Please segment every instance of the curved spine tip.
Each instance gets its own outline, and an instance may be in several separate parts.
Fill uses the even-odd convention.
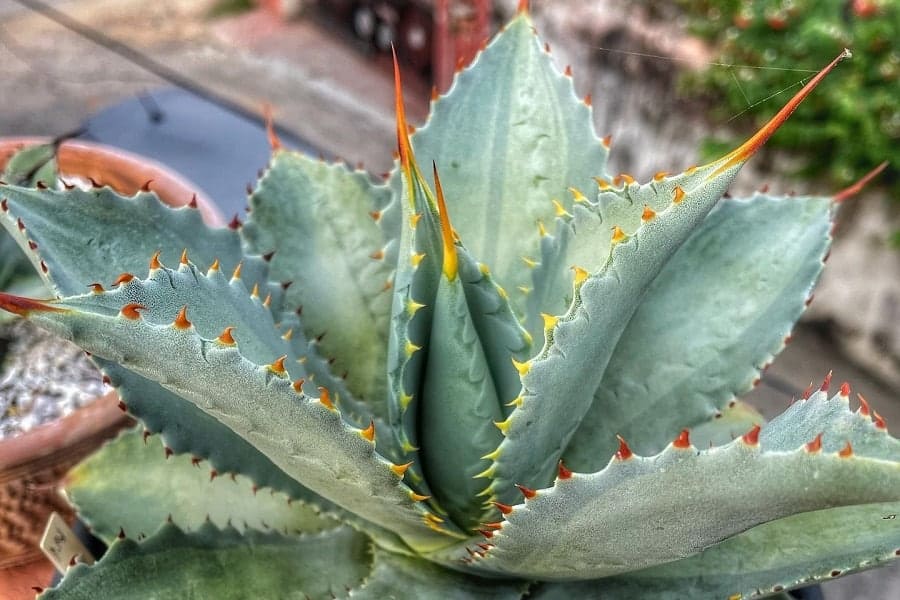
[[[375,441],[375,427],[374,420],[371,420],[369,425],[366,429],[359,430],[359,434],[365,439],[373,444]]]
[[[140,310],[148,310],[146,306],[136,303],[129,303],[122,307],[120,311],[120,315],[125,318],[129,320],[137,320],[141,318]]]
[[[749,431],[742,436],[743,443],[749,446],[759,446],[759,434],[761,429],[760,425],[754,425]]]
[[[633,453],[627,443],[621,435],[615,435],[619,443],[619,447],[615,454],[615,459],[622,461],[627,461],[633,457]]]
[[[809,453],[817,453],[821,451],[823,433],[820,432],[814,439],[805,445],[805,450]]]
[[[683,429],[678,436],[672,443],[673,447],[680,449],[687,449],[691,447],[691,442],[689,436],[689,429]]]
[[[179,311],[173,323],[173,328],[181,330],[186,330],[192,328],[192,323],[188,320],[187,315],[187,305],[184,305]]]

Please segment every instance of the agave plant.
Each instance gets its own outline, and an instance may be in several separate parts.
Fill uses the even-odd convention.
[[[249,198],[250,216],[219,230],[204,226],[196,209],[167,209],[148,191],[127,199],[102,186],[84,191],[1,186],[2,222],[31,257],[59,298],[45,301],[0,294],[0,306],[74,341],[91,354],[128,409],[145,427],[116,440],[70,473],[66,490],[85,521],[112,546],[96,565],[76,564],[44,598],[152,597],[267,598],[752,598],[881,564],[900,553],[900,444],[864,401],[852,412],[846,383],[830,397],[828,378],[769,424],[734,396],[749,389],[784,344],[822,268],[835,209],[844,196],[721,198],[740,168],[846,53],[829,64],[756,135],[720,160],[643,183],[606,173],[608,142],[594,135],[589,104],[577,99],[569,76],[554,69],[524,7],[433,107],[428,123],[410,138],[397,74],[398,166],[384,185],[364,174],[275,147],[270,163]],[[433,161],[433,178],[423,173],[418,160]]]

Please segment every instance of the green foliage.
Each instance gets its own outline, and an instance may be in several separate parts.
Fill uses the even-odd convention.
[[[170,209],[146,191],[127,199],[108,189],[58,190],[4,184],[1,223],[41,270],[57,299],[42,302],[0,292],[0,307],[68,338],[90,353],[144,429],[112,442],[69,474],[67,493],[82,515],[113,546],[99,564],[74,567],[46,597],[475,598],[750,598],[873,566],[898,556],[900,525],[881,518],[900,501],[900,444],[866,403],[851,411],[848,384],[830,396],[828,381],[769,423],[734,397],[747,391],[783,345],[822,268],[838,203],[834,198],[761,196],[722,201],[723,194],[744,164],[842,57],[837,58],[746,143],[712,163],[642,183],[605,172],[607,149],[592,131],[590,108],[575,96],[571,79],[556,71],[524,10],[434,105],[429,122],[409,139],[397,73],[399,165],[387,182],[278,148],[250,198],[250,218],[239,230],[208,228],[193,208]],[[432,178],[418,165],[433,160]]]
[[[885,159],[890,165],[880,181],[896,194],[900,189],[900,55],[895,42],[900,36],[900,4],[887,0],[706,0],[679,2],[690,18],[690,30],[714,43],[717,62],[742,66],[732,68],[712,67],[700,74],[686,76],[682,88],[691,95],[701,91],[713,96],[716,119],[728,119],[782,90],[791,92],[799,87],[799,81],[812,75],[795,69],[816,69],[809,59],[850,48],[854,55],[841,77],[824,82],[820,93],[799,109],[772,144],[787,149],[805,159],[802,173],[809,177],[826,177],[834,186],[845,186]],[[755,107],[747,113],[760,124],[764,119],[761,107]]]

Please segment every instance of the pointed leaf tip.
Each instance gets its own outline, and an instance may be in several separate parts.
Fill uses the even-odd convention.
[[[0,293],[0,309],[25,317],[32,312],[65,312],[65,310],[40,301],[8,294]]]
[[[757,152],[803,101],[836,66],[843,60],[852,56],[849,50],[845,49],[808,82],[761,128],[743,144],[718,161],[722,163],[707,179],[712,179],[724,171],[746,161]]]
[[[840,203],[856,195],[870,182],[876,177],[888,166],[889,162],[884,161],[856,182],[840,191],[833,196],[833,201]]]
[[[517,8],[517,13],[522,14],[528,14],[530,9],[530,4],[529,0],[519,0]]]
[[[450,222],[449,213],[445,201],[443,191],[435,161],[433,161],[433,174],[439,214],[441,227],[443,245],[444,249],[443,260],[443,271],[446,277],[451,281],[455,279],[458,271],[458,259],[454,241],[453,230]]]
[[[282,149],[282,144],[275,130],[274,122],[273,109],[272,104],[266,103],[263,107],[264,116],[268,142],[272,151],[276,151]]]

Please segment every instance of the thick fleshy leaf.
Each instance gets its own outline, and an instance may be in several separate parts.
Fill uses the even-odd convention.
[[[404,557],[388,553],[374,546],[372,571],[360,587],[352,591],[351,597],[358,600],[520,600],[528,587],[527,582],[487,579],[439,567],[423,560]]]
[[[491,267],[499,284],[521,299],[517,288],[531,286],[531,268],[521,257],[535,259],[539,250],[539,222],[552,223],[555,213],[553,198],[568,204],[565,191],[570,186],[589,188],[592,176],[604,176],[607,150],[594,132],[590,108],[576,97],[572,81],[553,66],[551,56],[543,49],[527,14],[521,14],[480,54],[471,67],[459,73],[448,95],[434,103],[430,121],[412,137],[413,148],[422,161],[435,161],[442,175],[455,228],[474,256]],[[524,312],[524,298],[517,303],[519,312]],[[396,190],[400,172],[394,174]]]
[[[422,435],[420,455],[429,484],[440,504],[457,525],[465,531],[474,531],[487,516],[482,500],[477,496],[485,487],[475,476],[485,468],[483,456],[499,445],[502,436],[492,423],[502,420],[503,412],[466,296],[466,289],[459,271],[459,253],[463,250],[456,247],[441,187],[436,180],[443,244],[443,261],[433,305],[430,340],[419,409],[418,427],[428,435]]]
[[[70,471],[64,482],[67,498],[77,509],[80,517],[91,529],[92,533],[110,544],[122,529],[131,536],[146,535],[157,530],[168,518],[183,529],[194,530],[209,521],[220,528],[230,524],[242,532],[247,529],[266,530],[288,533],[314,533],[339,526],[339,521],[319,515],[317,511],[299,502],[291,503],[286,495],[265,490],[258,493],[254,483],[243,476],[218,476],[205,465],[185,455],[167,456],[158,436],[146,437],[134,429],[112,441]]]
[[[164,387],[189,400],[255,446],[279,468],[305,486],[359,516],[397,533],[412,547],[437,548],[454,539],[434,530],[440,528],[427,519],[428,512],[410,489],[401,482],[395,466],[377,455],[371,433],[347,425],[323,392],[319,398],[310,398],[286,377],[278,360],[263,367],[245,359],[235,345],[220,339],[203,339],[191,324],[179,319],[169,325],[155,325],[124,308],[122,313],[112,317],[99,302],[92,313],[86,308],[95,294],[69,299],[71,306],[61,303],[46,304],[0,294],[0,305],[30,319],[100,357],[118,362],[141,375],[158,380]]]
[[[393,276],[393,265],[384,260],[384,247],[389,243],[375,219],[391,194],[387,186],[375,186],[364,172],[350,172],[344,165],[332,165],[294,152],[275,150],[269,167],[249,199],[251,215],[240,231],[249,246],[257,254],[275,253],[270,262],[271,278],[291,284],[285,292],[285,311],[302,310],[300,322],[307,339],[319,338],[317,349],[330,362],[331,373],[345,374],[346,386],[356,399],[368,401],[375,416],[386,419],[386,355],[391,296],[387,287]]]
[[[218,260],[222,269],[229,272],[242,263],[242,279],[249,288],[259,285],[261,295],[272,294],[273,307],[277,308],[281,295],[281,286],[269,286],[266,263],[260,258],[245,256],[238,233],[228,228],[214,229],[204,224],[199,211],[188,207],[173,209],[161,204],[155,194],[142,192],[132,197],[121,196],[108,187],[86,190],[53,191],[4,185],[0,189],[0,195],[4,200],[0,223],[28,253],[37,270],[47,279],[53,291],[62,297],[83,293],[92,282],[108,285],[124,273],[143,273],[154,252],[161,251],[160,259],[163,263],[176,264],[184,248],[196,264],[207,266]]]
[[[280,598],[302,600],[306,598],[346,598],[349,589],[359,584],[369,571],[371,561],[365,536],[345,527],[316,534],[296,536],[248,531],[243,534],[232,528],[219,529],[208,523],[195,532],[186,533],[173,524],[168,524],[141,543],[126,539],[115,542],[99,562],[91,566],[80,564],[70,568],[60,585],[39,595],[40,600],[95,600],[99,598],[126,598],[137,600],[168,598],[209,598],[242,600],[248,598]]]
[[[747,600],[764,597],[769,598],[771,593],[826,582],[836,577],[880,566],[897,559],[900,551],[900,503],[888,503],[845,507],[805,513],[761,525],[711,547],[696,556],[624,575],[596,581],[545,584],[533,593],[534,600],[548,600],[595,596],[608,600],[681,600],[685,598],[725,598],[736,600]]]
[[[588,579],[609,576],[684,558],[755,526],[795,514],[827,508],[882,502],[900,502],[900,443],[888,435],[883,427],[848,409],[846,396],[838,395],[829,400],[823,391],[808,400],[794,404],[789,411],[766,426],[757,441],[751,433],[723,447],[699,451],[681,437],[656,456],[644,458],[633,455],[624,443],[603,472],[559,478],[553,488],[541,490],[508,513],[501,530],[495,531],[489,542],[494,545],[478,565],[517,575],[551,579]],[[791,442],[799,422],[820,433],[798,447]]]
[[[99,282],[107,286],[123,273],[144,274],[151,256],[161,249],[160,262],[177,265],[183,248],[196,264],[211,265],[218,260],[220,270],[229,273],[241,263],[241,279],[248,290],[258,285],[263,298],[272,293],[272,306],[277,306],[282,290],[280,286],[269,286],[266,263],[258,257],[245,256],[237,233],[229,229],[216,229],[205,226],[198,211],[190,208],[172,209],[161,204],[153,194],[141,193],[132,198],[120,196],[109,188],[61,191],[19,188],[7,185],[2,187],[3,208],[0,221],[59,295],[83,294],[89,284]],[[242,472],[254,479],[260,486],[269,486],[299,498],[308,494],[244,440],[188,402],[153,382],[110,362],[98,361],[133,415],[140,419],[150,431],[161,433],[166,445],[178,453],[186,453],[206,459],[221,473]],[[41,263],[48,267],[45,273],[40,267]]]
[[[522,394],[516,410],[500,426],[506,436],[487,475],[493,478],[492,491],[507,504],[514,496],[513,484],[521,484],[531,488],[544,487],[551,481],[558,460],[590,406],[618,342],[644,294],[662,270],[710,212],[742,166],[765,142],[814,88],[847,54],[842,53],[808,83],[762,128],[745,143],[719,160],[699,168],[691,168],[676,177],[665,177],[640,186],[630,178],[620,178],[621,188],[609,186],[606,192],[629,202],[635,197],[656,196],[666,205],[664,209],[643,211],[638,229],[630,236],[616,224],[603,225],[596,207],[583,198],[584,210],[576,210],[574,221],[584,212],[589,235],[576,236],[568,243],[574,256],[583,258],[581,269],[576,269],[572,304],[563,316],[545,315],[545,346],[522,369]],[[604,229],[612,242],[608,256],[591,255],[592,238],[604,235]]]
[[[778,198],[760,195],[744,200],[729,199],[721,202],[667,264],[648,289],[616,347],[594,399],[563,457],[567,465],[586,473],[600,468],[616,446],[616,434],[622,435],[639,454],[658,453],[682,428],[693,428],[721,411],[734,397],[749,391],[763,368],[782,349],[795,321],[800,317],[823,266],[823,259],[829,246],[833,202],[829,198],[799,197]]]

